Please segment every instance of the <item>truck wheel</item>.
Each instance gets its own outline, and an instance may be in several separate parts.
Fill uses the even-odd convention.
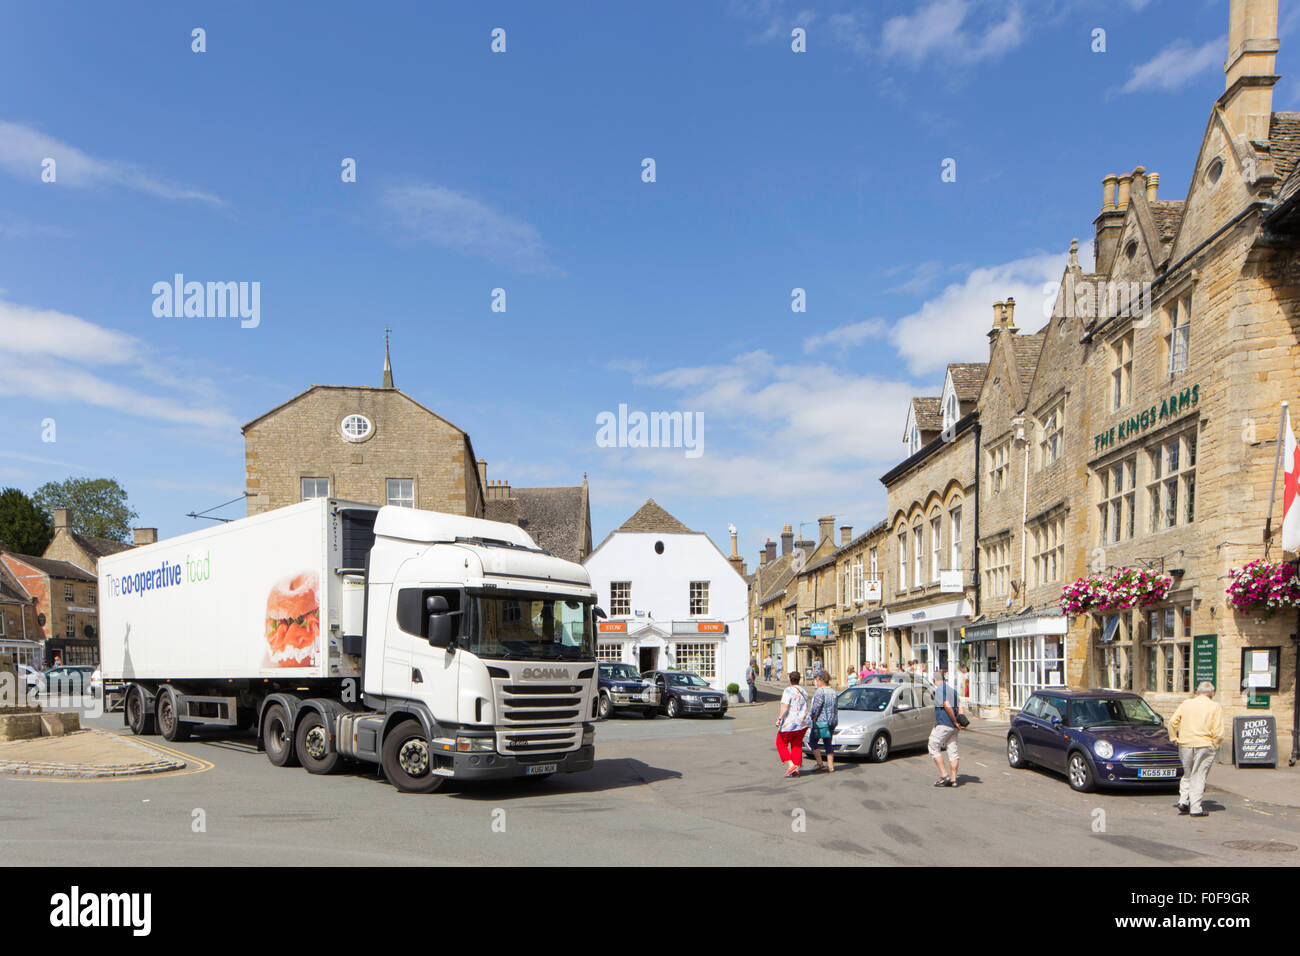
[[[598,714],[599,719],[605,720],[612,716],[614,709],[611,698],[608,694],[601,694],[599,699]]]
[[[166,688],[158,697],[156,722],[160,733],[168,742],[178,742],[188,740],[191,735],[192,727],[189,723],[179,720],[177,713],[174,692]]]
[[[342,755],[336,751],[330,751],[328,747],[328,730],[324,720],[319,713],[312,711],[307,714],[300,723],[296,735],[296,754],[303,767],[309,772],[315,774],[327,774],[335,772],[342,762]]]
[[[138,687],[132,687],[128,693],[125,705],[125,716],[128,726],[134,735],[152,735],[155,731],[155,723],[153,714],[149,713],[145,704],[143,691]]]
[[[395,788],[403,792],[428,793],[436,791],[443,783],[444,778],[432,773],[432,758],[430,746],[420,723],[412,718],[395,725],[384,741],[381,762],[386,777]]]
[[[268,758],[272,764],[278,767],[289,767],[299,765],[292,736],[288,728],[287,714],[282,704],[273,704],[266,712],[262,726],[262,742]]]

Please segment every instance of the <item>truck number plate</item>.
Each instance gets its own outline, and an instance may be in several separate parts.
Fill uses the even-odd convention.
[[[533,775],[554,773],[557,769],[557,764],[552,763],[542,764],[529,765],[526,769],[526,775]]]

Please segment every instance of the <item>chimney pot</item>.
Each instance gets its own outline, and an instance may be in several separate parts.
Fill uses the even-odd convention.
[[[135,528],[133,531],[133,541],[134,545],[139,546],[158,543],[157,528]]]
[[[824,516],[819,519],[819,544],[829,539],[832,539],[834,535],[834,515],[830,516]]]
[[[1104,177],[1103,182],[1103,200],[1102,211],[1104,212],[1112,210],[1116,208],[1116,185],[1118,181],[1118,177],[1113,174]]]
[[[1005,300],[1004,311],[1005,327],[1010,331],[1016,331],[1013,320],[1015,305],[1015,301],[1013,297],[1009,297]]]
[[[841,545],[848,545],[852,539],[852,526],[847,525],[843,525],[840,530],[841,532]]]
[[[1001,329],[1004,325],[1003,319],[1004,311],[1004,303],[1001,301],[996,301],[993,305],[993,329]]]
[[[792,549],[794,536],[790,525],[786,525],[781,535],[781,553],[783,556],[790,553]]]
[[[1130,197],[1130,190],[1132,179],[1132,174],[1125,174],[1119,178],[1117,206],[1120,210],[1124,210],[1128,208]]]
[[[63,508],[53,509],[53,523],[55,531],[61,530],[69,530],[71,523],[71,509]]]
[[[1158,173],[1153,172],[1147,177],[1146,186],[1146,198],[1149,203],[1157,200],[1159,177]]]
[[[770,563],[774,561],[777,556],[776,552],[777,544],[769,538],[765,547],[765,563]]]

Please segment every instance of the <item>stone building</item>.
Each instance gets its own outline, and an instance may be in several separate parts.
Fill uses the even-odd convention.
[[[0,657],[7,655],[16,662],[40,669],[44,664],[44,653],[36,599],[28,593],[3,560],[0,560]]]
[[[884,608],[880,576],[886,551],[888,523],[881,521],[865,533],[853,538],[851,526],[840,527],[840,548],[835,552],[837,587],[835,630],[839,669],[833,673],[836,687],[843,686],[849,667],[859,671],[867,661],[882,667],[887,659],[884,635]]]
[[[36,631],[30,638],[44,644],[44,666],[52,665],[57,654],[63,664],[98,664],[98,615],[96,575],[68,562],[4,551],[0,553],[0,560],[24,593],[34,599]]]
[[[68,562],[89,572],[96,573],[99,558],[130,549],[133,545],[110,539],[103,538],[78,532],[73,527],[73,516],[70,509],[53,509],[53,538],[43,553],[43,557]],[[156,540],[156,529],[135,529],[135,543],[151,543]]]
[[[973,566],[974,539],[980,534],[975,479],[980,448],[977,402],[986,369],[981,363],[950,364],[945,375],[943,393],[936,399],[913,399],[903,436],[908,456],[880,479],[887,489],[887,539],[881,576],[885,595],[883,655],[893,664],[916,659],[928,676],[941,667],[956,667],[962,629],[974,615],[978,569]]]
[[[582,486],[566,487],[513,488],[507,480],[490,480],[487,476],[487,463],[481,458],[478,462],[481,486],[486,490],[486,518],[520,525],[542,548],[567,560],[581,564],[592,551],[592,539],[588,481],[584,473]]]
[[[787,630],[787,617],[785,609],[788,587],[794,576],[793,532],[790,525],[786,525],[781,536],[782,550],[778,556],[776,543],[769,538],[760,552],[759,562],[749,582],[749,608],[753,639],[758,641],[758,658],[762,660],[770,657],[774,662],[781,661],[781,674],[787,673],[787,642],[792,650],[797,637],[793,630]]]
[[[823,516],[818,520],[819,530],[817,543],[801,539],[795,542],[794,577],[788,586],[786,606],[788,621],[793,612],[791,633],[799,635],[792,664],[806,674],[810,673],[815,661],[819,660],[830,674],[836,673],[837,659],[834,620],[836,608],[836,577],[834,527],[834,516]]]

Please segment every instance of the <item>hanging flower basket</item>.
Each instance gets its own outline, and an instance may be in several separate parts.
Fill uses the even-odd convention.
[[[1093,575],[1077,579],[1063,589],[1059,605],[1066,615],[1082,614],[1094,610],[1107,612],[1154,605],[1165,600],[1173,584],[1171,576],[1136,568],[1122,568],[1107,576]]]
[[[1238,569],[1233,569],[1230,573],[1231,582],[1225,590],[1233,609],[1239,612],[1259,617],[1270,617],[1278,611],[1300,607],[1300,578],[1291,564],[1257,559]]]

